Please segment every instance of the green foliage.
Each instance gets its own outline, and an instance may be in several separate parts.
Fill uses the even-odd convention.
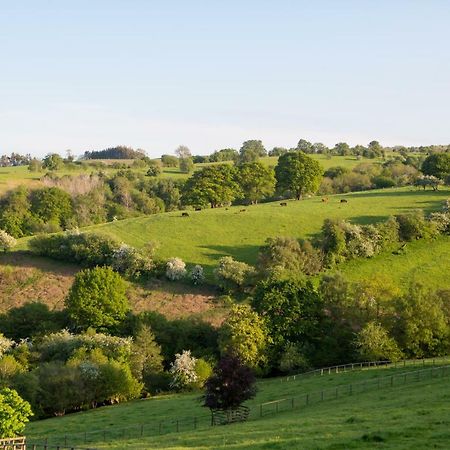
[[[42,162],[42,167],[49,170],[53,171],[61,169],[64,164],[63,158],[58,154],[54,153],[52,153],[45,156]]]
[[[33,414],[29,403],[23,400],[16,391],[8,388],[4,388],[0,390],[0,439],[7,438],[12,438],[18,436],[23,432],[25,425]]]
[[[216,151],[211,154],[209,158],[210,162],[220,162],[231,161],[235,161],[238,159],[239,153],[234,149],[229,148],[231,149],[223,149]]]
[[[281,192],[286,192],[291,194],[297,199],[301,198],[304,193],[315,193],[319,186],[322,176],[323,171],[319,163],[315,160],[302,152],[289,152],[279,157],[278,163],[275,169],[275,174],[277,182],[277,189]]]
[[[191,173],[194,169],[194,163],[192,157],[184,157],[179,159],[179,166],[181,173]]]
[[[241,195],[241,190],[236,180],[236,172],[235,168],[227,164],[218,164],[220,165],[207,166],[196,172],[189,178],[184,187],[182,196],[184,204],[200,207],[205,207],[209,205],[213,208],[230,203]]]
[[[434,176],[442,180],[450,175],[450,153],[435,153],[429,156],[423,161],[421,169],[424,174]]]
[[[275,178],[273,169],[258,162],[251,163],[243,163],[238,166],[237,179],[241,187],[243,195],[243,199],[247,202],[254,204],[265,197],[269,197],[274,193],[275,185]]]
[[[249,140],[244,142],[239,152],[239,163],[249,163],[257,161],[261,157],[267,156],[267,151],[263,145],[261,140]]]
[[[435,234],[431,224],[427,221],[422,210],[417,210],[410,213],[395,215],[396,219],[399,225],[399,238],[404,241],[411,241],[415,239],[427,238]]]
[[[288,342],[285,347],[280,357],[279,365],[278,369],[282,372],[290,374],[291,373],[299,373],[308,371],[311,367],[304,354],[303,347],[299,344]]]
[[[267,362],[266,348],[270,342],[266,325],[263,319],[247,305],[233,305],[229,314],[222,325],[219,334],[219,346],[222,354],[234,354],[239,357],[242,362],[247,365],[254,368]]]
[[[0,331],[10,338],[16,341],[37,336],[41,336],[45,334],[57,331],[63,328],[66,324],[65,313],[57,311],[50,311],[46,304],[37,302],[31,302],[19,307],[12,308],[0,315]]]
[[[255,272],[254,268],[243,262],[235,261],[231,256],[226,256],[219,259],[219,264],[214,273],[217,281],[220,287],[225,290],[230,290],[240,288],[245,285],[254,274]]]
[[[266,239],[266,245],[260,248],[259,255],[259,262],[258,267],[265,273],[281,273],[285,271],[293,273],[303,273],[308,275],[312,275],[320,272],[323,266],[323,257],[320,250],[315,249],[309,241],[300,242],[294,238],[278,237]]]
[[[54,187],[37,189],[31,193],[31,211],[36,218],[45,223],[48,222],[54,223],[63,228],[67,226],[73,215],[72,201],[70,195],[61,189]]]
[[[210,377],[213,371],[211,364],[207,361],[201,358],[196,360],[195,368],[195,372],[197,377],[195,384],[194,382],[194,387],[200,389],[204,387],[205,383]]]
[[[177,167],[178,165],[178,158],[174,156],[170,155],[162,155],[161,157],[161,161],[164,167]]]
[[[78,327],[85,329],[89,327],[100,328],[107,328],[116,325],[124,319],[129,309],[126,293],[127,284],[118,273],[107,267],[95,267],[97,268],[83,270],[78,273],[70,290],[65,303],[69,316]]]
[[[373,361],[382,360],[397,361],[401,359],[403,355],[394,339],[389,336],[387,331],[378,323],[371,321],[366,324],[358,333],[356,342],[361,359],[365,361]]]
[[[252,306],[266,321],[269,331],[269,335],[273,342],[276,352],[281,352],[288,342],[294,343],[299,342],[310,345],[317,344],[320,333],[320,328],[323,317],[323,300],[310,281],[290,279],[284,280],[269,280],[258,283],[255,294],[252,299]]]

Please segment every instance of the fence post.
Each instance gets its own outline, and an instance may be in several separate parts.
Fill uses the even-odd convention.
[[[294,396],[291,400],[291,405],[293,410],[294,408],[295,404],[294,406],[295,401]]]
[[[276,413],[280,412],[279,411],[279,407],[278,409],[279,402],[277,400],[276,405]]]

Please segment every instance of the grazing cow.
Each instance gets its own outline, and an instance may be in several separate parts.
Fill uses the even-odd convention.
[[[321,201],[324,202],[328,202],[328,197],[324,197],[326,198],[322,198]]]
[[[242,209],[238,212],[245,212],[248,210],[244,209]]]
[[[286,207],[287,206],[287,202],[282,202],[281,201],[280,206],[285,206]]]
[[[348,200],[344,199],[342,199],[341,198],[340,203],[348,203]]]
[[[229,210],[228,206],[227,208],[226,206],[225,210]]]
[[[196,206],[195,211],[200,211],[203,209],[201,207],[197,207]]]
[[[183,212],[182,215],[182,217],[189,217],[189,213],[187,212]]]

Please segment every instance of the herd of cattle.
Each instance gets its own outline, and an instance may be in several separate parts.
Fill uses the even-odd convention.
[[[282,207],[287,207],[289,203],[285,202],[281,202],[278,204]],[[190,216],[188,212],[182,212],[182,217],[188,217]],[[328,197],[325,197],[320,200],[325,203],[329,201]],[[348,200],[346,199],[340,199],[340,203],[348,203]],[[195,211],[201,211],[202,209],[201,207],[197,207],[196,206]],[[242,209],[240,209],[239,212],[245,212],[248,210],[244,208]],[[228,208],[226,208],[224,209],[228,210]]]

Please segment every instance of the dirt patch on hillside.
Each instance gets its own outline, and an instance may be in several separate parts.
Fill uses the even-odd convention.
[[[64,306],[64,300],[73,282],[75,274],[80,270],[79,266],[52,260],[47,258],[36,257],[24,252],[13,252],[0,256],[0,312],[31,302],[37,301],[47,304],[50,309],[61,310]],[[154,281],[143,284],[130,284],[127,294],[133,312],[152,311],[158,312],[170,319],[183,318],[194,315],[214,324],[220,324],[225,313],[217,303],[217,292],[209,287],[196,287],[164,281]]]

